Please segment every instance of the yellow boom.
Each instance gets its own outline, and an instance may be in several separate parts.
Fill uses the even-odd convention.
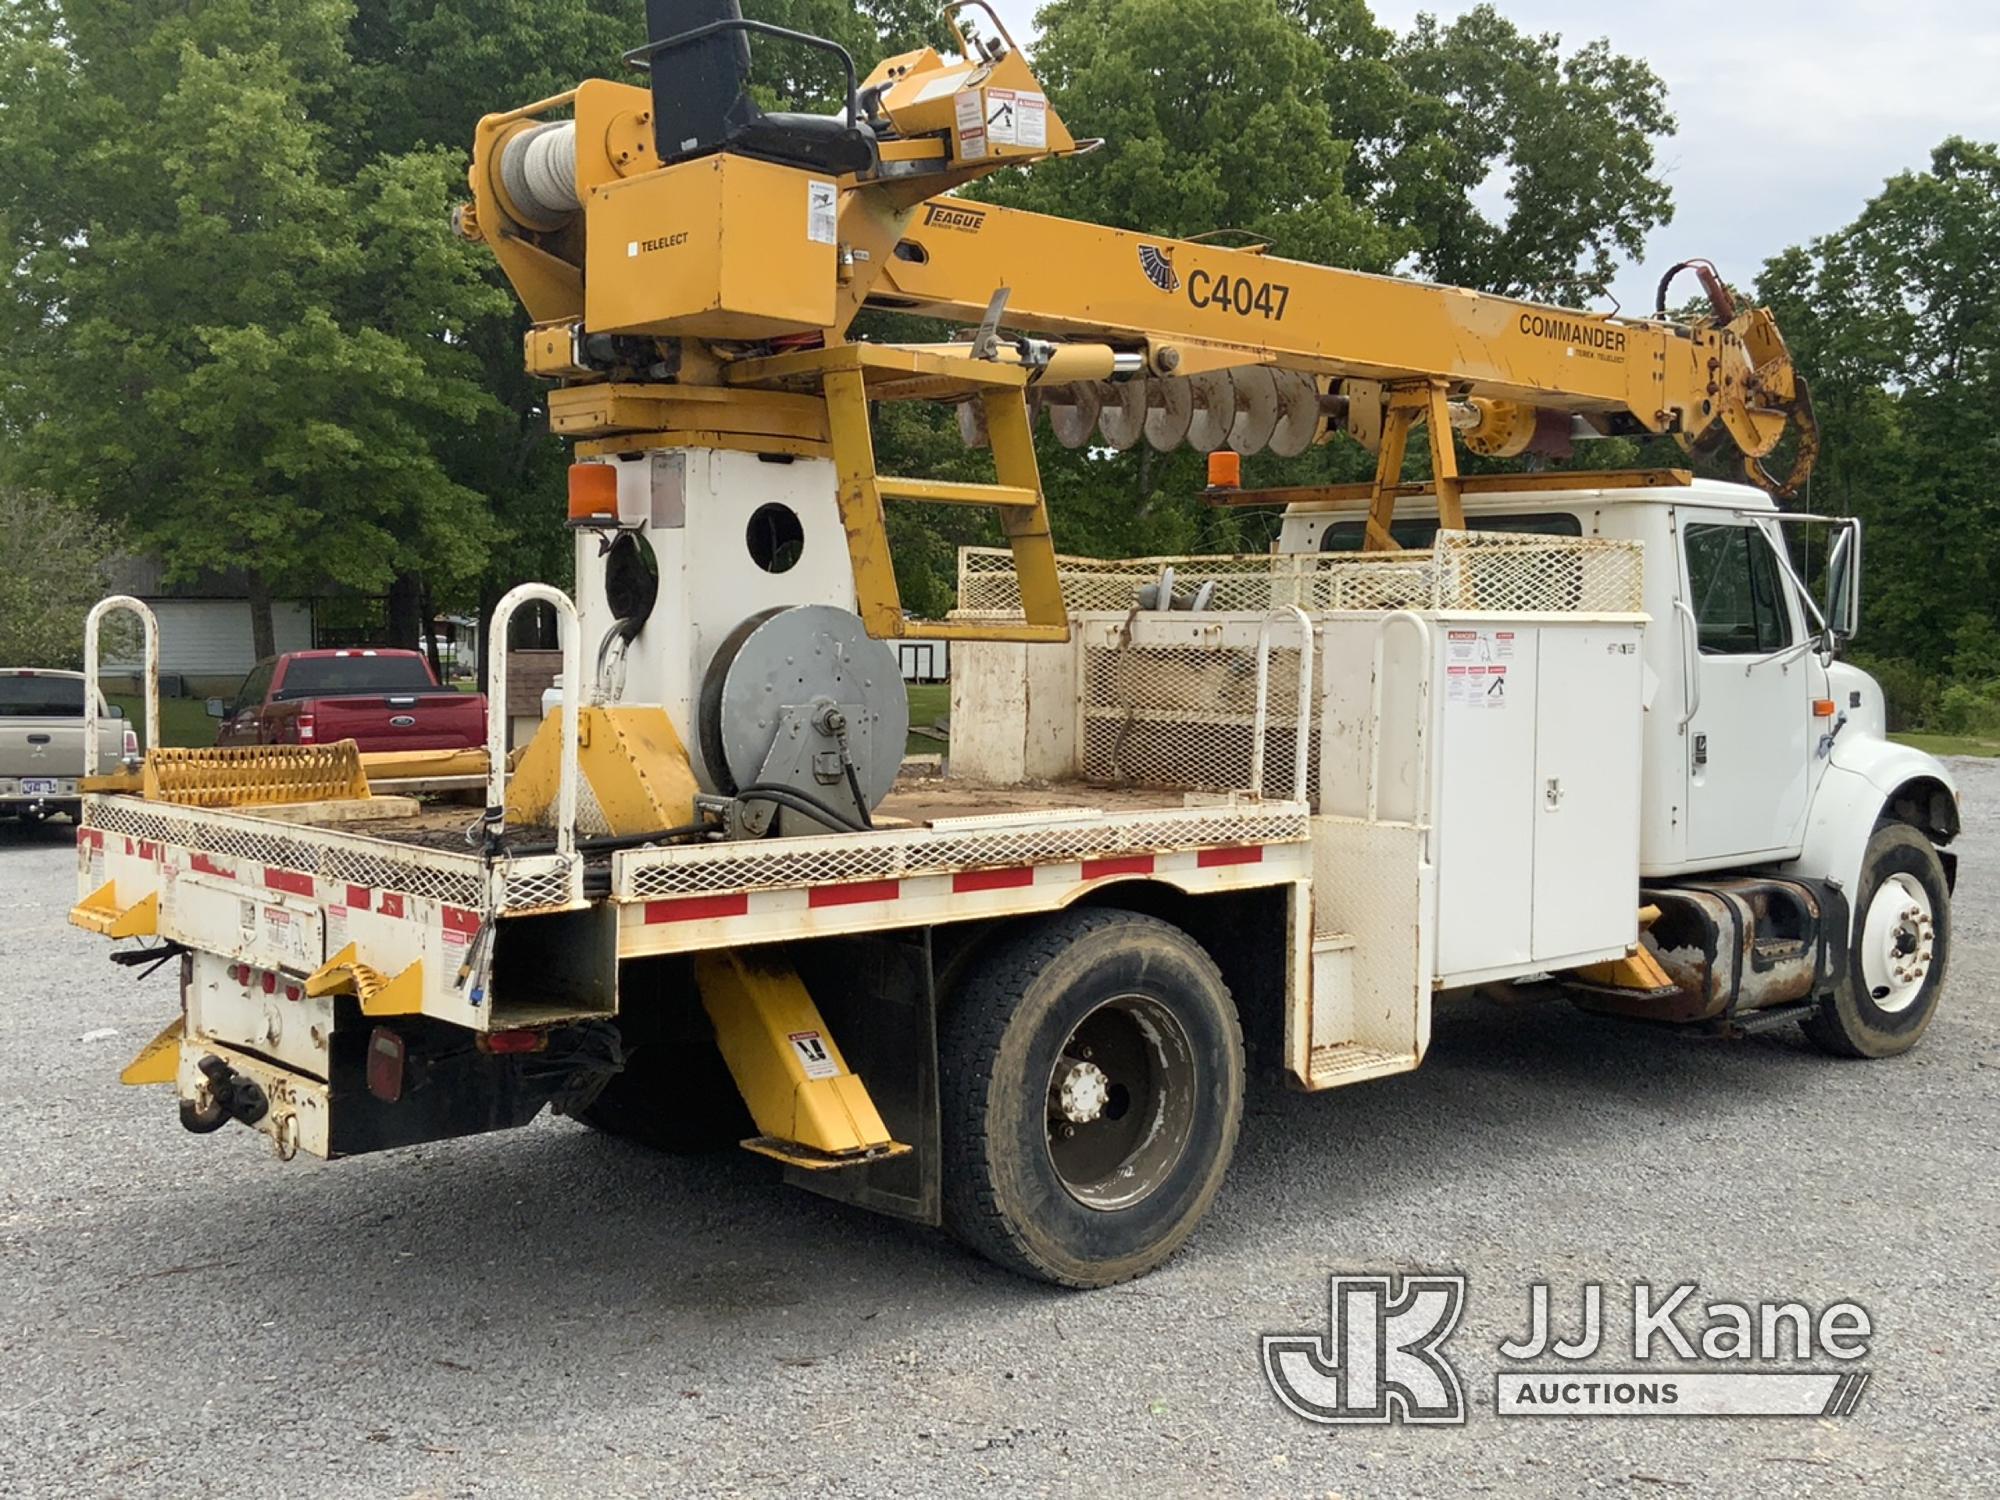
[[[1461,519],[1455,440],[1491,456],[1567,446],[1573,435],[1668,434],[1691,449],[1733,448],[1755,480],[1782,494],[1800,482],[1815,452],[1809,405],[1775,322],[1765,309],[1737,310],[1718,280],[1704,271],[1713,315],[1691,323],[1604,315],[1292,261],[1248,249],[1138,233],[971,202],[954,191],[1000,168],[1030,165],[1081,150],[1009,38],[959,40],[955,59],[928,48],[885,60],[850,87],[850,108],[837,117],[764,116],[740,89],[746,34],[840,50],[739,16],[731,0],[683,0],[686,27],[631,54],[653,88],[599,81],[479,123],[461,234],[491,247],[533,318],[526,367],[552,380],[551,423],[587,456],[681,443],[833,458],[863,616],[871,631],[1050,640],[1066,632],[1028,424],[1045,408],[1061,441],[1295,452],[1341,428],[1378,456],[1367,545],[1385,549],[1407,439],[1426,428],[1442,519]],[[895,498],[990,505],[1000,510],[1021,579],[1025,624],[905,621],[895,592],[882,506]],[[969,441],[994,446],[998,483],[972,486],[876,474],[868,414],[872,403],[903,398],[954,402]],[[966,342],[908,348],[849,344],[851,321],[863,307],[912,310],[978,328]],[[1774,481],[1760,465],[1794,423],[1801,433],[1792,475]]]

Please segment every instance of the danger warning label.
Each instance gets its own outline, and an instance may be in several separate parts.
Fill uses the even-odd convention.
[[[788,1039],[799,1059],[806,1077],[810,1079],[837,1077],[839,1069],[832,1056],[822,1033],[814,1030],[788,1034]]]
[[[1516,632],[1507,630],[1454,629],[1447,632],[1446,669],[1446,704],[1488,710],[1505,709],[1509,691],[1509,668],[1515,654]]]

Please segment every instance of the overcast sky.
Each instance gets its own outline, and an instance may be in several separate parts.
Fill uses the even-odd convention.
[[[1618,51],[1644,57],[1664,80],[1680,130],[1660,150],[1660,164],[1674,192],[1672,224],[1654,233],[1638,266],[1626,267],[1613,288],[1627,311],[1648,312],[1657,275],[1674,261],[1693,256],[1711,257],[1732,281],[1749,282],[1767,256],[1849,222],[1889,175],[1926,164],[1931,147],[1952,132],[1988,141],[2000,138],[2000,4],[1987,0],[1688,0],[1672,6],[1579,0],[1496,0],[1497,9],[1527,30],[1559,33],[1567,49],[1603,34]],[[1382,24],[1401,30],[1419,10],[1451,16],[1471,7],[1456,0],[1372,0]],[[1017,39],[1031,31],[1036,0],[995,0]]]

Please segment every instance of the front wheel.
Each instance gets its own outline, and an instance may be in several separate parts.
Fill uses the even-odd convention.
[[[1238,1136],[1244,1088],[1244,1048],[1233,1001],[1212,959],[1187,934],[1161,921],[1127,912],[1081,909],[1036,922],[990,955],[942,1017],[940,1053],[945,1223],[963,1242],[996,1264],[1030,1277],[1074,1287],[1099,1287],[1143,1274],[1167,1259],[1191,1233],[1218,1191]]]
[[[1915,1045],[1933,1019],[1946,973],[1950,938],[1950,897],[1941,860],[1930,840],[1912,825],[1891,821],[1877,825],[1867,848],[1857,889],[1847,963],[1834,991],[1802,1024],[1806,1035],[1824,1051],[1846,1057],[1879,1058],[1900,1054]]]

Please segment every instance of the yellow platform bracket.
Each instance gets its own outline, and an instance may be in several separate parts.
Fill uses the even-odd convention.
[[[694,798],[699,790],[686,750],[663,709],[658,707],[585,705],[578,710],[578,774],[595,798],[611,835],[647,833],[688,824],[694,817]],[[562,734],[560,709],[546,715],[512,775],[507,789],[506,818],[508,826],[554,824],[559,790]]]
[[[210,747],[164,747],[150,750],[144,759],[140,791],[147,800],[212,809],[369,798],[370,788],[357,745],[351,739],[320,745],[273,745]]]
[[[382,1017],[419,1014],[422,1008],[423,986],[422,963],[419,959],[392,977],[358,961],[355,943],[348,943],[305,980],[305,994],[315,997],[352,993],[358,998],[363,1016]]]
[[[118,900],[114,882],[105,882],[70,910],[69,920],[72,925],[114,939],[157,935],[158,893],[150,893],[136,903],[121,905]]]
[[[1583,966],[1571,971],[1579,980],[1604,987],[1650,993],[1675,989],[1675,984],[1648,943],[1647,934],[1660,915],[1659,906],[1650,904],[1639,909],[1641,940],[1624,957]]]
[[[181,1042],[185,1032],[185,1016],[177,1017],[147,1043],[119,1075],[120,1084],[131,1086],[143,1086],[175,1083],[178,1076]]]
[[[893,1140],[860,1079],[851,1072],[797,972],[782,957],[764,950],[713,950],[696,957],[696,980],[721,1053],[762,1135],[743,1143],[747,1148],[799,1167],[822,1169],[903,1154],[911,1148]]]
[[[736,362],[726,370],[731,384],[820,389],[826,402],[827,428],[838,479],[838,503],[847,536],[860,616],[876,639],[916,636],[961,640],[1063,642],[1070,636],[1026,400],[1027,371],[1020,365],[933,349],[861,344],[844,344]],[[884,503],[892,501],[995,507],[1012,553],[1025,619],[1000,621],[918,621],[904,617],[889,544]],[[896,477],[877,473],[869,404],[881,400],[943,400],[957,397],[980,402],[994,457],[996,483],[978,483]]]

